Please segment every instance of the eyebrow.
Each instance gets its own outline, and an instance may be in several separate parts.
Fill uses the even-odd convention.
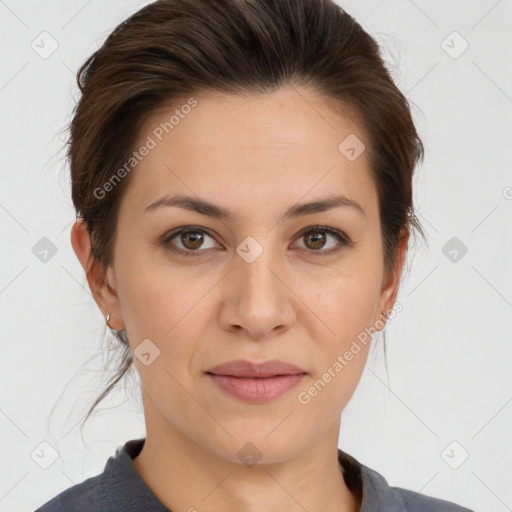
[[[221,220],[232,221],[235,219],[235,215],[229,210],[200,198],[177,194],[173,196],[164,196],[147,206],[143,213],[154,211],[159,208],[177,206],[187,210],[195,211],[200,214]],[[326,211],[340,207],[347,207],[353,209],[366,217],[366,213],[359,203],[342,195],[329,197],[311,202],[293,205],[286,211],[282,217],[282,221],[307,215]]]

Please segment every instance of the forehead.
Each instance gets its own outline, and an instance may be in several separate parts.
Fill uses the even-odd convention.
[[[243,97],[219,93],[202,93],[191,98],[182,98],[152,113],[142,126],[135,149],[145,145],[151,148],[136,166],[122,202],[129,202],[132,215],[140,215],[146,206],[163,195],[178,193],[197,196],[211,200],[233,210],[247,209],[247,213],[254,215],[254,207],[281,203],[292,204],[301,200],[312,200],[336,192],[344,194],[365,205],[368,210],[375,209],[376,193],[365,152],[352,161],[340,150],[340,143],[354,136],[367,145],[366,137],[359,125],[354,111],[347,108],[335,111],[323,97],[310,90],[288,87],[269,93],[252,95]]]

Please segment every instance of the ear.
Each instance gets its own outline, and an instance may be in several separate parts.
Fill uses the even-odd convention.
[[[94,299],[105,318],[110,313],[108,325],[113,329],[119,330],[124,327],[120,307],[119,300],[116,293],[115,277],[112,268],[109,267],[106,272],[103,265],[99,263],[92,257],[91,241],[84,219],[79,217],[72,226],[71,233],[71,243],[77,257],[85,271],[89,286]]]
[[[392,309],[397,297],[399,285],[405,259],[410,233],[409,229],[407,227],[403,227],[400,232],[395,267],[388,275],[383,277],[383,283],[380,296],[378,303],[379,306],[376,312],[376,317],[374,323],[379,319],[385,322],[386,318],[381,316],[381,312],[384,311],[388,312]]]

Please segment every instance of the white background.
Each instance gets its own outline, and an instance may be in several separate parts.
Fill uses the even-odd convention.
[[[413,103],[414,118],[428,152],[415,177],[415,200],[431,242],[411,250],[411,269],[398,298],[404,309],[387,327],[388,379],[380,337],[370,357],[357,391],[344,412],[339,446],[384,476],[389,484],[445,499],[479,511],[502,512],[512,509],[512,337],[512,221],[512,68],[512,1],[354,1],[340,2],[382,45],[398,86]],[[105,322],[89,293],[83,271],[70,246],[70,227],[74,218],[63,146],[66,126],[77,95],[74,73],[119,22],[148,2],[83,0],[53,2],[0,0],[0,42],[1,159],[0,220],[3,235],[0,286],[1,323],[0,392],[1,463],[0,511],[30,511],[70,486],[103,471],[106,460],[124,441],[145,435],[136,378],[125,393],[121,384],[80,432],[78,424],[112,373],[103,372],[101,337]],[[44,440],[51,444],[60,456],[48,469],[42,469],[30,456]],[[43,60],[30,45],[45,30],[59,43],[55,52]],[[42,237],[48,237],[58,250],[45,264],[31,250]],[[469,251],[454,263],[441,250],[455,236]],[[470,457],[456,470],[443,460],[446,447],[456,441],[447,457],[457,461],[466,451]],[[457,31],[470,46],[456,59],[444,50],[457,53],[465,42],[451,32]]]

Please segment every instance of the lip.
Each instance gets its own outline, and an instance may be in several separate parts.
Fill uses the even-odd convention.
[[[294,375],[306,373],[304,370],[294,365],[275,359],[260,363],[243,360],[234,360],[216,366],[206,371],[206,373],[219,375],[250,378],[253,377],[271,377],[283,375]]]
[[[233,397],[251,403],[264,403],[283,395],[298,385],[307,374],[304,370],[294,365],[276,360],[267,361],[262,363],[254,363],[244,360],[237,360],[219,365],[207,371],[206,375],[218,386],[220,390]]]
[[[253,378],[228,376],[224,375],[206,374],[221,390],[231,396],[249,403],[264,403],[283,395],[298,385],[301,380],[305,377],[306,373],[266,377],[259,377]]]

